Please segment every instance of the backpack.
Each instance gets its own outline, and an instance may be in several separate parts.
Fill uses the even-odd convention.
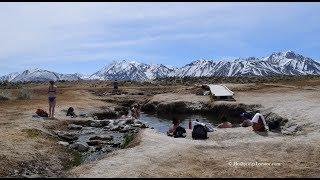
[[[48,117],[48,113],[42,109],[37,109],[36,114],[41,117]]]
[[[173,133],[174,138],[185,137],[184,133],[186,133],[186,132],[185,128],[184,128],[180,126],[179,125]]]
[[[73,107],[69,107],[67,111],[66,117],[67,116],[75,116],[74,109]]]
[[[206,139],[208,138],[207,134],[207,130],[205,126],[198,124],[194,126],[192,133],[192,138],[195,139]]]

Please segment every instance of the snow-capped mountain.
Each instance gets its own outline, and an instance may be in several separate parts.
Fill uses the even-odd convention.
[[[90,79],[111,80],[117,79],[118,80],[139,80],[137,81],[144,80],[153,79],[159,77],[164,77],[166,76],[174,70],[172,69],[171,69],[161,64],[151,65],[134,61],[123,60],[121,61],[114,61],[97,72],[90,76]]]
[[[84,75],[80,73],[70,74],[61,74],[50,71],[38,69],[32,69],[21,72],[13,73],[0,77],[0,81],[4,81],[7,80],[12,82],[25,81],[37,81],[60,80],[65,80],[70,81],[83,79],[86,80],[92,79],[107,80],[134,80],[141,81],[148,80],[160,77],[174,76],[179,77],[191,76],[195,77],[204,76],[260,76],[283,75],[320,75],[320,63],[310,58],[303,56],[292,51],[287,51],[285,52],[277,52],[265,57],[257,57],[239,58],[227,61],[207,60],[202,59],[194,61],[180,68],[158,64],[147,64],[129,60],[115,61],[104,67],[92,75]]]
[[[62,80],[71,81],[80,80],[81,78],[76,74],[61,74],[54,72],[46,70],[44,70],[36,68],[37,69],[29,69],[21,72],[17,72],[9,74],[10,75],[2,76],[0,79],[2,81],[16,82],[35,81],[44,81],[55,80],[53,81]]]
[[[269,56],[260,58],[253,57],[245,58],[239,58],[232,61],[224,61],[202,60],[198,60],[184,66],[173,73],[170,74],[170,76],[176,76],[180,77],[189,76],[260,76],[283,75],[308,75],[306,74],[320,75],[320,63],[311,59],[295,53],[292,51],[285,52],[281,52],[273,53]]]

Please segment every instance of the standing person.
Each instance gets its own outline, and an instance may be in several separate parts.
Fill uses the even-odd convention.
[[[50,83],[50,85],[48,89],[48,93],[49,109],[49,118],[54,118],[54,114],[56,102],[57,88],[57,86],[55,86],[55,82],[53,81],[48,82]]]
[[[114,90],[118,90],[118,83],[116,79],[113,83]]]

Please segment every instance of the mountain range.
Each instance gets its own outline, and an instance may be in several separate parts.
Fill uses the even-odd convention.
[[[206,76],[261,76],[284,75],[320,75],[320,63],[310,58],[303,56],[292,51],[288,51],[284,52],[275,52],[268,56],[259,58],[257,57],[239,58],[227,61],[207,60],[202,59],[194,61],[180,68],[168,66],[161,64],[147,64],[129,60],[114,61],[91,75],[84,75],[79,73],[69,74],[62,74],[46,70],[38,69],[32,69],[13,73],[0,77],[0,81],[4,81],[6,80],[11,82],[28,81],[33,81],[64,80],[68,81],[97,79],[102,80],[131,80],[142,81],[162,77],[184,77],[189,76],[193,77]]]

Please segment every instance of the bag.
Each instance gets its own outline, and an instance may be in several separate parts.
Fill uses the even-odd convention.
[[[272,130],[280,130],[281,129],[280,124],[280,122],[278,121],[272,121],[274,122],[269,122],[268,125],[269,129]]]
[[[195,139],[206,139],[208,138],[207,134],[207,130],[205,126],[198,124],[194,126],[192,133],[192,138]]]
[[[48,117],[48,113],[42,109],[37,109],[36,114],[41,117]]]
[[[67,116],[75,116],[74,109],[73,107],[69,107],[67,111],[66,117]]]
[[[179,125],[173,133],[174,138],[175,138],[183,137],[184,139],[186,131],[185,128],[184,128],[180,126]]]

